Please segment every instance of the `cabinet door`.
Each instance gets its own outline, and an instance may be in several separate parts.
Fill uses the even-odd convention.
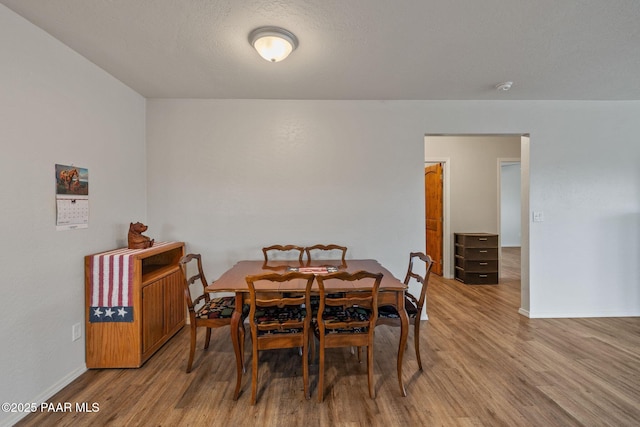
[[[184,323],[186,315],[186,306],[184,294],[184,285],[181,273],[178,271],[166,277],[164,280],[165,316],[165,326],[164,333],[167,334],[172,333],[178,325],[182,326]]]
[[[164,329],[164,298],[163,279],[160,279],[142,288],[142,330],[143,354],[155,344],[161,340],[165,334]]]

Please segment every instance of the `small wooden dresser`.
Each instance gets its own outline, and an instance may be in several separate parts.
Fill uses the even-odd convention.
[[[455,279],[467,284],[498,284],[498,235],[487,233],[454,233]]]

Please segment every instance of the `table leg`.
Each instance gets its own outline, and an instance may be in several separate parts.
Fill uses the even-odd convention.
[[[407,396],[402,377],[402,371],[403,357],[406,346],[409,325],[408,318],[404,303],[404,292],[398,292],[397,303],[396,307],[400,318],[401,326],[401,334],[399,342],[397,361],[397,371],[400,390],[403,397]]]
[[[243,360],[241,352],[241,348],[239,340],[240,332],[239,328],[241,327],[240,323],[241,319],[241,312],[243,304],[243,298],[241,293],[236,293],[236,300],[235,309],[232,315],[230,328],[230,332],[236,360],[237,375],[235,391],[234,392],[233,400],[237,400],[239,396],[243,370]]]

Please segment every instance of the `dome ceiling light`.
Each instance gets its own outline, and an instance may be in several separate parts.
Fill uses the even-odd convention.
[[[298,39],[294,34],[284,29],[277,27],[268,26],[257,28],[249,34],[249,42],[264,59],[271,62],[278,62],[288,57],[291,52],[297,48],[298,44]]]

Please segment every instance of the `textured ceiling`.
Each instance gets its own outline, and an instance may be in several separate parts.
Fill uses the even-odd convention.
[[[567,100],[640,100],[640,0],[315,0],[0,0],[3,4],[58,39],[146,97],[160,98],[418,100],[486,100],[490,99]],[[280,26],[294,32],[301,44],[286,61],[271,64],[259,57],[246,40],[251,29],[266,25]],[[511,79],[515,83],[509,92],[497,92],[495,85]]]

